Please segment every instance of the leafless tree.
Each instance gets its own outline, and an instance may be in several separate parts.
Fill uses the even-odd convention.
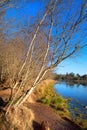
[[[10,66],[12,70],[13,68],[14,75],[12,79],[12,91],[13,89],[12,99],[9,103],[8,107],[7,108],[7,113],[12,105],[14,104],[15,109],[24,103],[28,97],[29,97],[36,87],[43,79],[47,72],[51,70],[51,71],[56,67],[63,61],[72,56],[77,54],[83,47],[87,46],[86,40],[86,36],[87,12],[86,13],[87,1],[83,0],[79,5],[79,9],[75,8],[78,6],[74,6],[75,2],[74,0],[71,1],[67,0],[64,1],[60,0],[51,0],[47,5],[44,14],[40,15],[39,18],[35,18],[35,22],[30,22],[28,26],[28,29],[23,29],[20,31],[22,36],[26,39],[24,43],[22,46],[24,45],[23,50],[19,52],[18,43],[15,47],[16,51],[12,50],[13,54],[11,52],[12,60],[10,56],[10,65],[14,64],[13,65],[14,67]],[[85,24],[84,28],[82,29],[83,24]],[[9,66],[9,72],[11,71]],[[7,44],[9,47],[9,45],[11,43]],[[16,52],[17,56],[16,57],[15,53]],[[17,68],[18,64],[20,66]],[[13,83],[14,79],[16,81]],[[13,58],[14,56],[14,60],[13,62]],[[79,2],[75,3],[78,4],[78,3]],[[14,45],[10,45],[11,46],[10,47]]]

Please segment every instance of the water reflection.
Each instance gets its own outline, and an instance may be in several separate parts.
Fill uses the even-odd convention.
[[[87,118],[87,110],[85,106],[87,106],[87,86],[85,86],[81,84],[75,84],[67,82],[68,83],[64,82],[60,82],[60,83],[55,84],[54,88],[56,92],[63,96],[63,97],[67,98],[71,98],[73,100],[69,101],[69,109],[70,111],[74,110],[74,115],[77,115],[79,111],[81,114],[82,112],[82,117],[85,118]]]
[[[79,84],[81,83],[76,83],[72,81],[73,82],[67,82],[69,81],[66,82],[64,81],[66,85],[69,85],[69,87],[74,87],[75,84],[77,88],[78,87],[81,85],[84,87],[87,87],[87,84],[85,83],[83,83]]]

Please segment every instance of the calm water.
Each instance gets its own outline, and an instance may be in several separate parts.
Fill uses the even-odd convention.
[[[68,84],[64,82],[59,83],[55,84],[54,88],[56,92],[57,93],[58,93],[62,96],[66,98],[72,98],[72,101],[69,102],[69,109],[70,111],[74,111],[74,115],[78,115],[79,111],[83,116],[83,118],[87,118],[87,109],[84,107],[87,106],[87,86],[73,84],[73,85]]]

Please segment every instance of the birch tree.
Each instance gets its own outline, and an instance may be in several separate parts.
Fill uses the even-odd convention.
[[[78,4],[78,1],[77,3],[73,0],[72,1],[66,0],[65,1],[59,0],[52,0],[48,2],[46,7],[44,13],[40,12],[42,13],[39,18],[35,18],[35,21],[28,25],[27,29],[22,29],[21,31],[22,35],[25,39],[26,36],[26,42],[24,42],[24,51],[23,55],[19,58],[21,62],[19,69],[15,72],[17,74],[17,78],[13,84],[12,87],[12,98],[7,107],[6,114],[8,113],[9,109],[14,105],[15,109],[19,107],[26,101],[37,86],[43,79],[49,70],[50,71],[54,70],[55,67],[58,67],[59,64],[66,59],[76,55],[81,49],[87,46],[86,40],[87,20],[87,9],[86,11],[87,4],[86,0],[84,0]],[[78,5],[80,7],[77,9]],[[83,27],[84,24],[84,29]]]

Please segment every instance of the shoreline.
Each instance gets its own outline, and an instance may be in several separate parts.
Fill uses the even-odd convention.
[[[50,128],[52,127],[53,129],[51,130],[55,130],[59,129],[64,130],[64,129],[71,130],[82,130],[80,126],[69,117],[68,108],[66,104],[67,104],[67,100],[66,100],[59,95],[55,93],[54,88],[53,90],[53,85],[57,82],[54,80],[48,80],[44,81],[38,85],[37,89],[31,96],[24,105],[28,104],[26,105],[32,110],[36,117],[35,116],[35,120],[38,126],[40,125],[43,120],[47,120],[49,122],[50,126]],[[46,98],[47,103],[36,102],[41,98],[41,96],[45,95],[44,94],[44,91],[46,90],[45,96],[44,100]],[[49,92],[50,96],[47,97],[47,96]],[[34,130],[40,130],[38,129],[34,128]],[[4,92],[4,97],[6,93],[7,95],[7,91],[5,94]],[[3,92],[5,91],[7,90],[3,90]],[[63,114],[66,113],[65,115]],[[50,98],[50,102],[49,100]],[[31,103],[30,101],[31,99]],[[53,94],[54,93],[56,94]]]
[[[82,128],[87,128],[86,125],[83,125],[83,124],[86,124],[84,122],[86,122],[86,120],[83,120],[83,119],[79,118],[78,117],[75,119],[75,118],[73,118],[72,116],[70,116],[70,114],[69,114],[70,113],[68,107],[62,107],[61,105],[60,108],[59,107],[58,108],[55,107],[56,105],[55,105],[56,103],[53,105],[53,104],[49,103],[49,100],[51,100],[50,97],[48,97],[49,99],[47,99],[47,96],[46,99],[45,98],[43,98],[43,96],[42,96],[42,99],[41,99],[42,101],[41,101],[42,103],[46,104],[52,108],[55,109],[61,117],[61,118],[69,120],[70,122],[74,123],[80,127]],[[48,86],[50,90],[50,87],[54,86],[54,85],[57,81],[54,80],[53,84],[51,84],[51,86],[49,87],[49,83]],[[68,100],[65,102],[68,105],[68,101],[69,99],[66,99],[62,97],[62,100],[64,104],[64,100],[63,99]],[[57,101],[60,102],[61,98],[60,98],[60,100],[56,98],[54,99],[57,100]],[[63,115],[66,111],[69,112],[68,114]],[[55,91],[51,89],[51,92],[55,93]],[[60,96],[61,97],[61,95],[57,94],[58,97]],[[49,94],[52,96],[49,90]],[[44,88],[46,88],[47,89],[46,85]],[[48,100],[47,102],[45,101]],[[59,103],[58,105],[60,105]],[[46,93],[45,96],[46,96]],[[47,94],[48,95],[48,93]],[[59,82],[59,81],[58,82]],[[46,84],[47,85],[47,84]],[[43,88],[43,87],[42,88]],[[59,101],[58,101],[59,100]],[[50,104],[51,104],[51,105]],[[74,111],[74,110],[73,110]],[[78,118],[78,119],[77,119]]]

